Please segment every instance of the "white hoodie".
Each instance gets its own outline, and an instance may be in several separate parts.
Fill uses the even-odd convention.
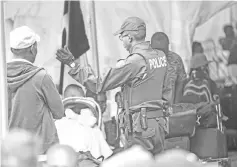
[[[60,143],[61,144],[66,144],[74,148],[76,152],[82,151],[87,152],[85,151],[90,151],[93,157],[97,158],[101,156],[104,156],[105,158],[109,157],[112,153],[112,151],[109,146],[105,140],[101,131],[96,125],[97,121],[92,112],[90,109],[83,109],[81,110],[81,114],[79,115],[75,113],[70,109],[66,109],[65,113],[67,117],[65,117],[60,120],[55,121],[55,123],[57,130]]]

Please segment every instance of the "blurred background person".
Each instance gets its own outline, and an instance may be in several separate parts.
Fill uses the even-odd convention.
[[[199,55],[204,53],[204,49],[201,43],[197,41],[194,41],[192,44],[192,56]]]
[[[53,146],[47,151],[47,163],[46,163],[48,167],[77,167],[77,154],[72,147],[71,147],[67,145],[57,144]]]
[[[154,159],[151,153],[144,149],[140,146],[134,146],[130,148],[117,154],[113,156],[109,159],[105,161],[101,164],[101,167],[156,167],[154,166],[155,164]]]
[[[203,165],[198,160],[197,156],[194,154],[184,150],[178,149],[170,149],[172,150],[168,150],[160,154],[155,157],[155,166],[158,167],[202,167]]]
[[[233,27],[234,26],[227,24],[229,25],[225,25],[223,28],[224,34],[225,32],[225,37],[220,38],[219,41],[220,45],[221,45],[223,50],[229,50],[229,51],[233,48],[236,43],[236,38],[235,33]]]
[[[22,129],[14,129],[10,131],[2,142],[1,145],[1,166],[4,167],[37,167],[37,163],[38,163],[37,159],[40,152],[41,142],[39,138],[38,138],[34,135]]]

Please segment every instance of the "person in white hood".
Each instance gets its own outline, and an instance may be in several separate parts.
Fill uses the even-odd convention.
[[[96,124],[97,120],[94,116],[92,112],[89,108],[85,108],[87,109],[82,109],[80,110],[80,114],[78,114],[71,109],[66,109],[65,113],[66,117],[64,117],[60,120],[57,120],[55,123],[58,133],[59,139],[60,144],[65,144],[70,146],[75,149],[76,152],[82,151],[85,152],[90,151],[93,157],[98,158],[102,155],[105,159],[112,155],[112,151],[107,143],[104,138],[102,132]]]

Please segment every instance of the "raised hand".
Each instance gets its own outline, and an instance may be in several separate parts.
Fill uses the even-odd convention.
[[[57,55],[56,58],[58,60],[64,64],[67,64],[69,67],[74,61],[74,57],[70,51],[69,50],[67,46],[64,46],[66,47],[57,50],[56,55]]]

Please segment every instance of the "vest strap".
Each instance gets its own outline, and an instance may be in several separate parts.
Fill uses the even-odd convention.
[[[133,55],[136,54],[142,57],[145,61],[146,65],[148,64],[147,60],[142,54],[138,53],[133,53],[128,56],[129,57]]]

